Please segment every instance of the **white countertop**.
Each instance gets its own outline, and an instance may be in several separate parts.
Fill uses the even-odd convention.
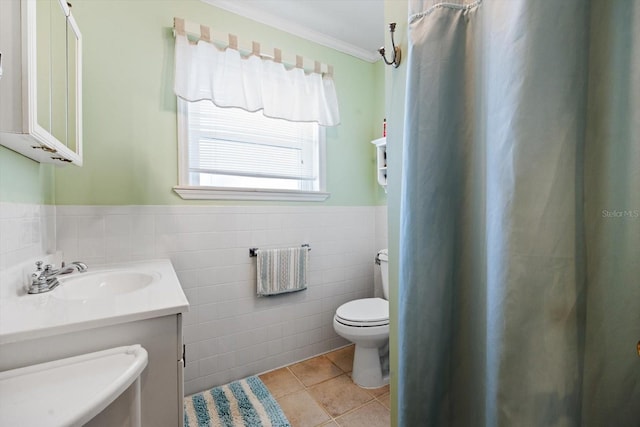
[[[147,273],[157,278],[149,286],[124,294],[98,298],[70,300],[61,298],[64,285],[64,279],[56,289],[46,293],[33,295],[13,295],[0,298],[0,344],[8,343],[78,331],[180,313],[188,311],[189,305],[170,261],[165,259],[102,266],[93,270],[90,265],[86,273],[71,273],[75,275],[82,275],[108,271],[131,271]]]

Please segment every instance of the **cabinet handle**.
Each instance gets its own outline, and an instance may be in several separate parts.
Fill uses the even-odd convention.
[[[47,152],[52,153],[56,153],[57,151],[56,149],[41,145],[39,146],[32,146],[33,149],[40,149]]]
[[[60,161],[69,163],[73,161],[65,158],[64,158],[56,156],[57,157],[51,157],[51,159],[58,160]]]

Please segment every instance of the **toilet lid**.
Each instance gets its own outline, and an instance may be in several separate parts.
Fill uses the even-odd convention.
[[[363,324],[366,326],[376,326],[388,324],[389,320],[389,306],[388,301],[380,298],[368,298],[364,299],[360,299],[348,302],[340,306],[336,311],[336,316],[342,323],[351,324]]]

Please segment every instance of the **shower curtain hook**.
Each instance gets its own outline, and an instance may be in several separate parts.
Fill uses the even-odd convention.
[[[391,39],[393,50],[393,57],[391,61],[388,61],[385,55],[385,50],[384,46],[378,49],[378,51],[381,55],[384,61],[388,65],[393,65],[396,69],[400,65],[401,59],[401,50],[399,46],[395,46],[394,35],[396,24],[395,22],[389,24],[389,28],[391,35]]]

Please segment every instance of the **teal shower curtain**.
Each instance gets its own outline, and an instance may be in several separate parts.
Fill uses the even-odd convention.
[[[403,157],[399,276],[399,407],[400,427],[435,426],[617,426],[640,426],[640,360],[635,349],[640,336],[640,0],[447,0],[414,0],[410,2],[407,95]]]

